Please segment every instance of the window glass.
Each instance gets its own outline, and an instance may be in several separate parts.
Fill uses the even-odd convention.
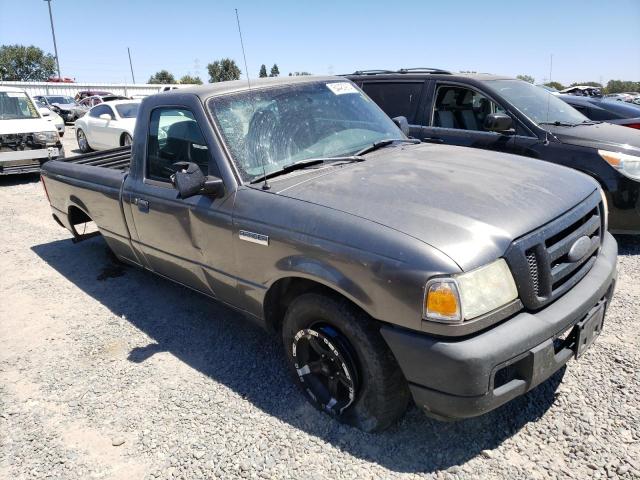
[[[237,93],[212,98],[207,104],[214,116],[234,162],[244,181],[252,181],[266,174],[278,171],[295,162],[316,158],[335,157],[354,154],[361,149],[381,140],[403,138],[402,133],[374,102],[348,81],[331,81],[327,82],[313,82]]]
[[[29,97],[23,92],[0,92],[0,120],[28,119],[39,118],[40,116],[35,106]]]
[[[124,104],[117,104],[115,107],[118,113],[121,118],[136,118],[137,114],[140,104],[138,103],[126,103]]]
[[[376,83],[364,83],[363,88],[366,94],[372,98],[385,112],[390,117],[405,116],[409,122],[413,122],[415,117],[423,82],[380,82]]]
[[[151,115],[148,145],[147,178],[161,181],[170,182],[170,176],[176,171],[175,162],[190,162],[198,164],[205,176],[209,174],[209,151],[201,131],[193,115],[189,110],[178,108],[158,108],[153,111]]]
[[[587,118],[570,105],[548,91],[521,80],[488,80],[484,83],[530,119],[537,124],[552,124],[557,123],[573,125],[588,122]]]
[[[433,115],[433,125],[437,127],[479,131],[485,131],[483,126],[486,117],[492,113],[505,113],[505,110],[490,100],[485,96],[474,90],[462,87],[444,85],[446,86],[438,86]]]
[[[100,105],[90,110],[89,115],[92,117],[97,118],[101,115],[106,113],[111,115],[112,113],[109,107],[105,105]]]

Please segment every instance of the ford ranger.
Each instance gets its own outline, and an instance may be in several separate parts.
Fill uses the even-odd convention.
[[[80,241],[89,236],[78,226],[92,220],[117,258],[196,290],[245,313],[281,335],[292,376],[312,405],[342,421],[368,431],[385,429],[402,415],[411,399],[437,419],[457,419],[481,415],[534,388],[575,357],[580,357],[599,335],[616,280],[617,243],[607,231],[607,203],[597,182],[582,173],[545,162],[477,149],[420,143],[405,136],[401,128],[349,80],[333,77],[266,78],[250,86],[240,81],[176,90],[147,97],[141,103],[132,146],[44,164],[41,177],[56,221]]]

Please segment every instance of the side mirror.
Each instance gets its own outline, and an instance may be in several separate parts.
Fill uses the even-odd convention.
[[[507,133],[512,130],[513,126],[513,119],[508,115],[501,113],[494,113],[487,115],[484,121],[484,129],[488,131],[492,131],[502,133]]]
[[[52,112],[49,108],[43,107],[41,108],[39,108],[39,110],[42,116],[45,117],[49,116],[53,113]]]
[[[181,198],[185,199],[199,194],[203,194],[217,197],[222,195],[224,191],[224,186],[223,181],[219,178],[212,176],[205,177],[200,168],[197,164],[190,162],[177,162],[172,165],[176,167],[176,171],[172,178],[173,184],[178,191]]]
[[[110,114],[105,113],[98,116],[100,117],[97,118],[109,121],[113,119],[112,118]]]
[[[410,130],[409,124],[407,118],[404,116],[397,116],[392,119],[392,120],[396,125],[402,131],[404,135],[409,136]]]

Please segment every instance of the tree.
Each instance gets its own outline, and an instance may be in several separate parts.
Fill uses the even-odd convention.
[[[560,83],[555,81],[550,81],[552,82],[545,83],[544,85],[549,87],[554,88],[557,90],[562,90],[566,87]]]
[[[535,78],[529,75],[517,75],[517,77],[516,78],[527,82],[533,84],[535,83]]]
[[[236,80],[240,79],[241,71],[234,60],[227,58],[223,58],[207,65],[207,69],[210,77],[209,79],[209,83],[213,83],[232,80]]]
[[[609,80],[606,87],[606,93],[618,93],[629,92],[640,91],[640,82],[627,81],[617,80]]]
[[[260,78],[264,78],[268,76],[267,74],[266,65],[264,64],[262,64],[260,68],[259,75]]]
[[[175,84],[176,82],[175,77],[171,73],[166,70],[160,70],[150,77],[147,83],[152,84]]]
[[[4,45],[0,46],[0,80],[9,81],[45,81],[50,77],[55,75],[56,71],[55,57],[32,45],[28,46],[14,44],[16,45]]]
[[[280,73],[277,64],[274,64],[271,69],[269,77],[278,77]]]
[[[601,88],[603,87],[601,83],[596,82],[592,81],[588,81],[590,82],[575,82],[569,85],[569,87],[580,86],[591,86]]]
[[[182,84],[195,84],[200,85],[203,83],[199,76],[184,75],[184,76],[180,78],[179,83]]]

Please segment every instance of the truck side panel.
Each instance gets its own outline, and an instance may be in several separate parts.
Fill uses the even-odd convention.
[[[42,169],[43,178],[55,218],[75,235],[81,234],[83,231],[76,231],[75,225],[86,222],[86,217],[94,221],[103,236],[116,255],[139,264],[140,262],[132,249],[129,231],[121,207],[120,196],[121,186],[126,175],[123,171],[51,160]]]

